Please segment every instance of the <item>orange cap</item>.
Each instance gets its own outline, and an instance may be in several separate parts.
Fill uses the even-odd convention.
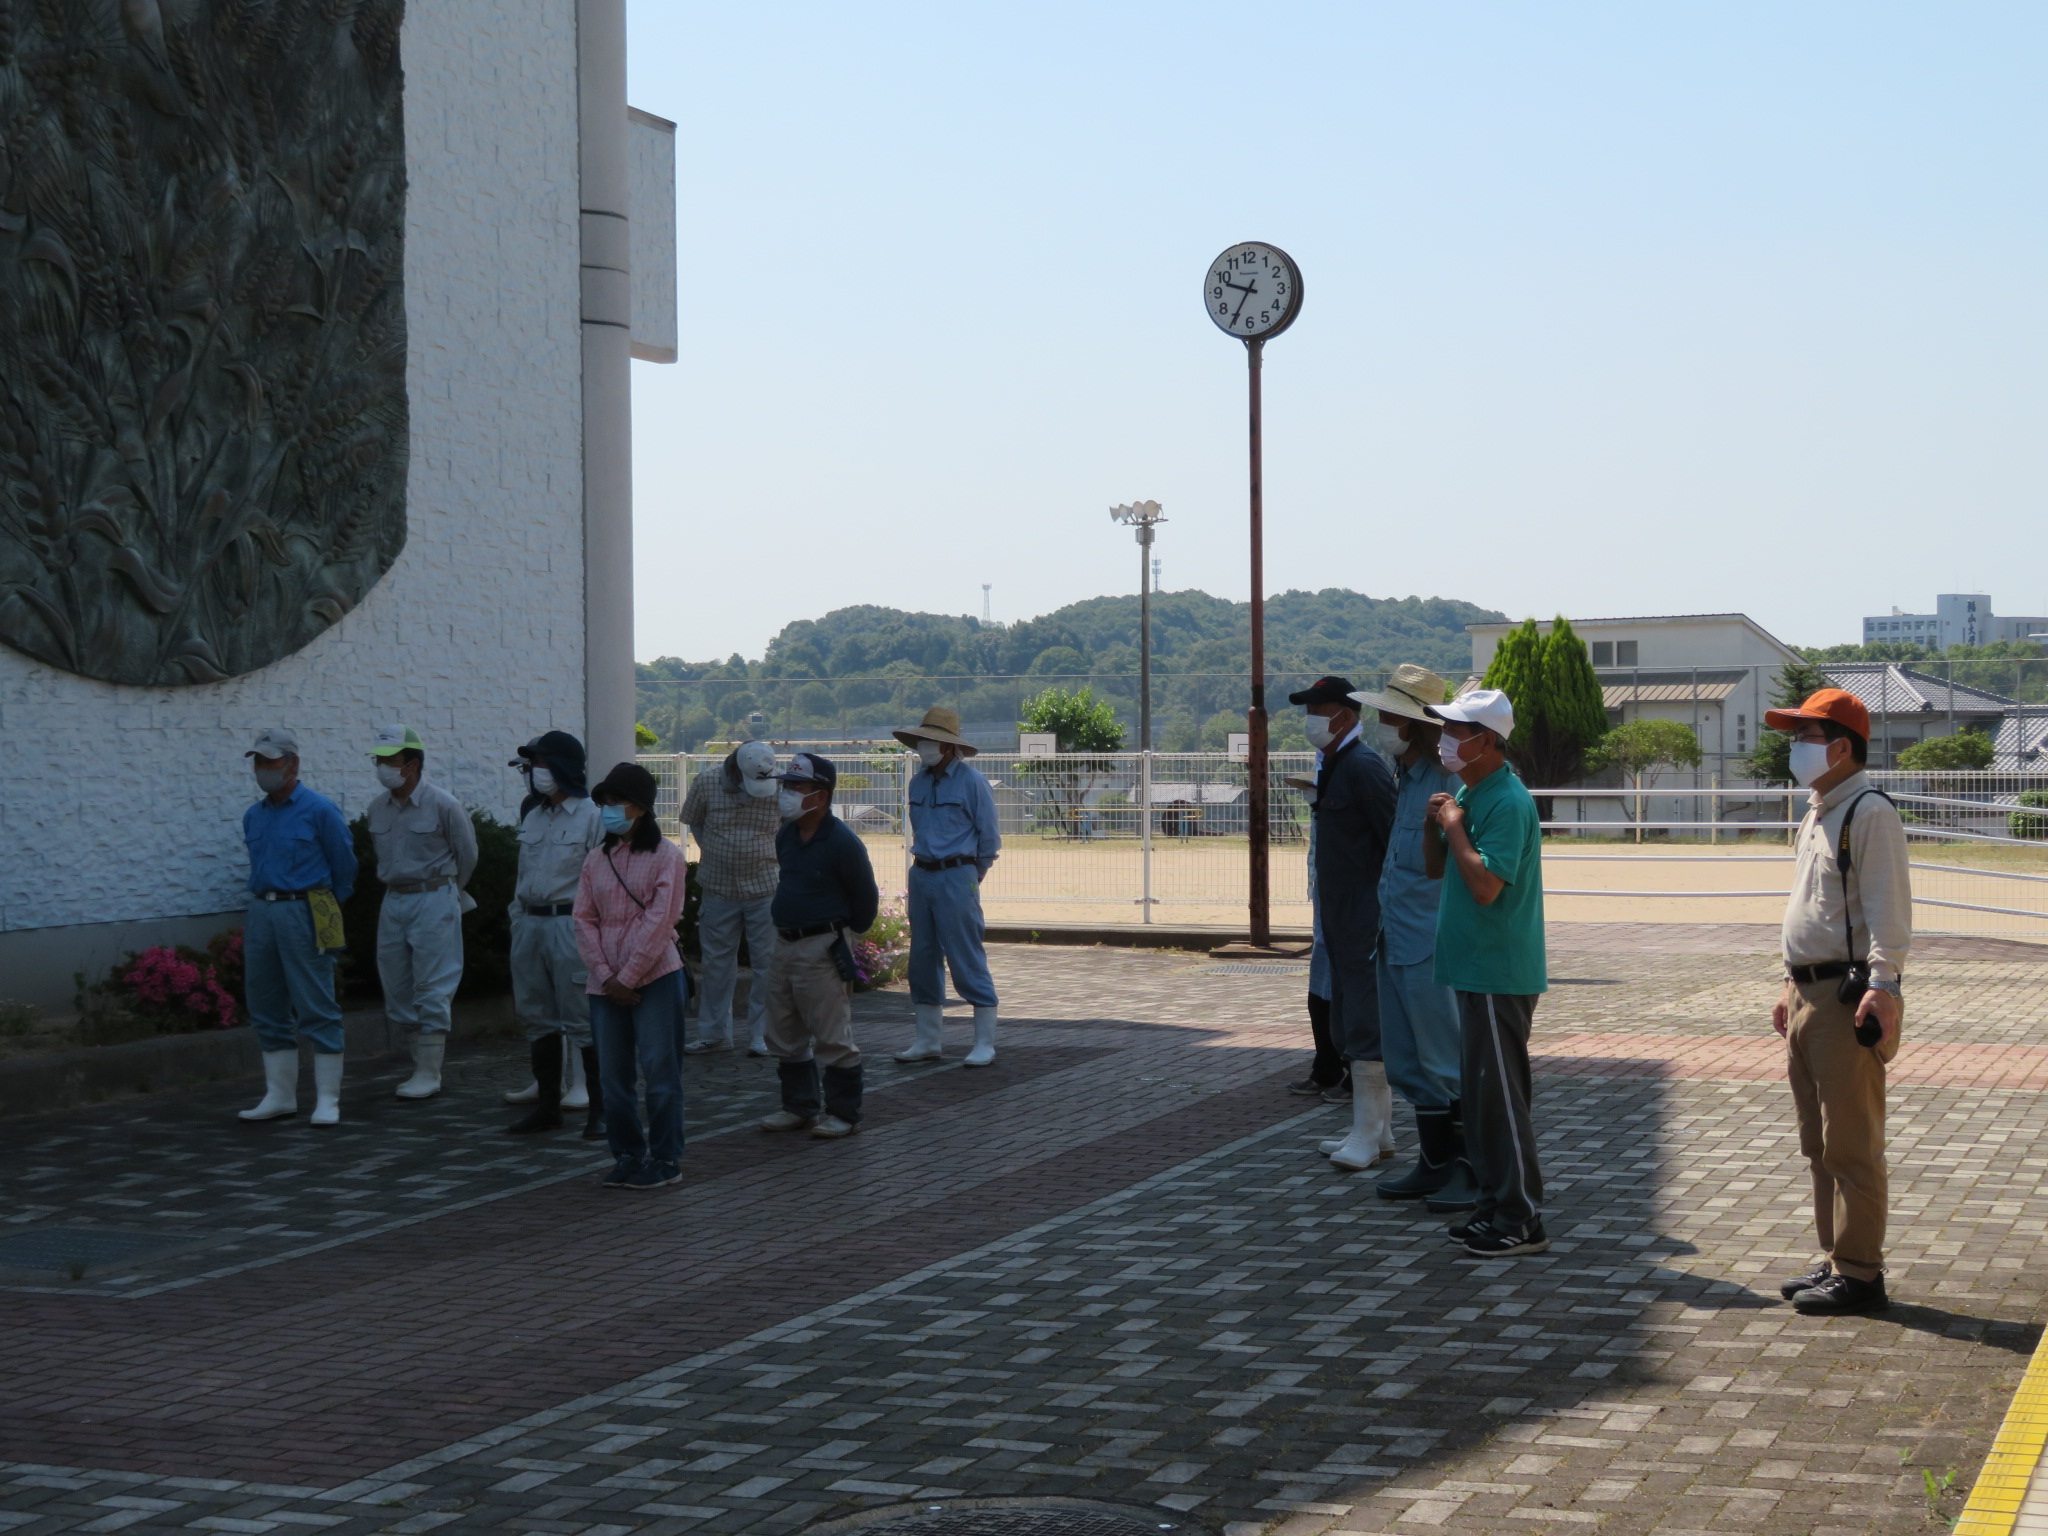
[[[1835,722],[1868,742],[1870,731],[1870,720],[1867,708],[1856,696],[1844,690],[1830,687],[1816,691],[1795,710],[1768,710],[1763,721],[1771,729],[1787,732],[1796,730],[1801,720],[1825,720]]]

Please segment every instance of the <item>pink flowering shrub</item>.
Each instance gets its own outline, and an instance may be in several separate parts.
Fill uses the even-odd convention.
[[[854,945],[854,959],[864,978],[855,984],[856,991],[875,990],[901,978],[906,971],[910,937],[907,913],[902,899],[893,897],[883,903],[874,923]]]
[[[241,1022],[241,1008],[233,989],[239,989],[241,965],[240,934],[218,936],[206,952],[186,946],[157,946],[134,954],[113,970],[97,991],[113,1000],[115,1006],[167,1034],[233,1027]]]

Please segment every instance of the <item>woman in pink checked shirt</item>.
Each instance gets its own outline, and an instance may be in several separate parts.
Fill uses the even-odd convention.
[[[678,1182],[684,1142],[683,1099],[679,1065],[688,979],[676,945],[676,924],[686,896],[686,864],[681,850],[662,835],[655,815],[656,785],[652,775],[635,763],[619,763],[590,793],[604,821],[605,840],[585,858],[572,915],[579,952],[589,971],[587,987],[608,1136],[616,1167],[601,1182],[606,1189],[652,1190]],[[636,1073],[645,1083],[646,1127],[643,1131],[635,1087]]]

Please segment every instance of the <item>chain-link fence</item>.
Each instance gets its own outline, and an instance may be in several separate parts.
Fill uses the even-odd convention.
[[[1222,753],[1078,754],[1050,757],[984,752],[973,761],[991,783],[1005,846],[982,891],[990,921],[1065,927],[1141,923],[1240,927],[1248,904],[1247,765]],[[1746,787],[1537,790],[1546,830],[1545,899],[1552,920],[1774,923],[1781,917],[1792,865],[1791,838],[1808,798],[1803,789]],[[1912,845],[1917,926],[1921,931],[1981,934],[2048,942],[2048,769],[2038,773],[1873,774],[1899,806]],[[864,838],[884,889],[901,889],[908,873],[904,830],[913,755],[893,750],[834,756],[840,775],[835,811]],[[1275,753],[1269,814],[1272,917],[1282,930],[1308,927],[1308,796],[1288,779],[1313,776],[1313,753]],[[723,762],[718,755],[644,756],[661,789],[657,811],[672,836],[688,779]]]

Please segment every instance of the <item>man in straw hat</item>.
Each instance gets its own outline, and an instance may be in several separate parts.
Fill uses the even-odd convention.
[[[1389,1084],[1413,1107],[1420,1146],[1415,1166],[1379,1181],[1377,1193],[1391,1200],[1430,1198],[1434,1208],[1469,1208],[1477,1192],[1464,1165],[1458,1106],[1460,1079],[1461,1028],[1455,991],[1434,979],[1434,952],[1443,878],[1429,874],[1422,846],[1429,805],[1434,795],[1455,793],[1459,782],[1437,759],[1442,726],[1427,715],[1427,706],[1446,702],[1450,691],[1444,679],[1427,668],[1405,663],[1394,670],[1384,691],[1357,691],[1350,696],[1373,723],[1373,743],[1395,765],[1396,801],[1389,845],[1380,880],[1381,935],[1376,960],[1382,1051]]]
[[[921,767],[912,780],[909,796],[913,864],[909,876],[908,909],[912,937],[908,971],[915,1016],[915,1039],[895,1059],[906,1063],[940,1058],[945,970],[949,966],[955,991],[973,1006],[974,1044],[963,1064],[974,1068],[994,1062],[999,1004],[986,959],[978,885],[1000,853],[995,803],[987,782],[966,760],[978,750],[961,737],[959,715],[950,708],[932,707],[917,727],[892,733],[918,755]]]
[[[1331,1037],[1350,1072],[1353,1119],[1350,1134],[1324,1147],[1336,1166],[1356,1171],[1393,1155],[1391,1100],[1382,1054],[1378,992],[1373,961],[1380,923],[1378,890],[1395,801],[1395,784],[1383,759],[1365,743],[1349,679],[1326,675],[1288,698],[1306,710],[1305,731],[1319,755],[1314,807],[1315,865],[1314,906],[1328,963]]]

